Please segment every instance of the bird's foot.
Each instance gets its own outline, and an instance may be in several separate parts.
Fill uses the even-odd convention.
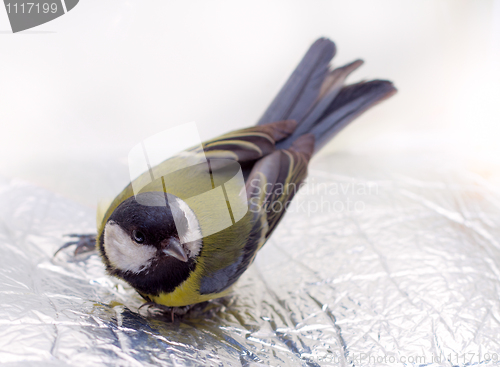
[[[171,307],[163,305],[158,304],[154,302],[149,301],[140,306],[139,309],[140,311],[143,307],[147,307],[149,313],[150,312],[150,308],[160,310],[161,313],[165,315],[170,315],[171,317],[171,321],[174,322],[175,316],[182,316],[186,314],[189,310],[191,310],[194,305],[190,305],[181,307]]]
[[[67,242],[63,245],[54,253],[54,257],[62,250],[73,245],[77,245],[76,246],[74,253],[75,256],[79,254],[94,251],[96,247],[96,235],[92,234],[69,234],[65,236],[71,237],[77,239],[72,241]]]

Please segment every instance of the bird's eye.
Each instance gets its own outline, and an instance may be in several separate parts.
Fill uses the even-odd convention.
[[[140,244],[144,242],[145,240],[145,236],[141,231],[135,230],[132,233],[132,234],[134,241]]]

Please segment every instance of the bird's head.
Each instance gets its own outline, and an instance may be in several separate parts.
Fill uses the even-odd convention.
[[[180,284],[187,279],[196,266],[196,258],[201,251],[202,243],[200,228],[198,221],[194,213],[184,201],[172,195],[161,192],[147,192],[133,196],[122,202],[114,211],[108,219],[100,239],[100,250],[106,264],[109,273],[125,280],[142,294],[156,295],[163,292],[171,292]]]

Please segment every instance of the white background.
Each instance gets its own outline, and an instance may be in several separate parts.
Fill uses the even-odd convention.
[[[334,151],[361,154],[415,152],[450,157],[487,178],[495,177],[500,157],[500,0],[366,1],[208,1],[158,2],[82,0],[73,10],[56,20],[24,32],[12,35],[6,12],[0,7],[0,175],[25,179],[92,206],[100,195],[111,195],[127,182],[126,158],[129,150],[141,140],[168,128],[191,121],[196,121],[203,140],[231,130],[246,127],[256,122],[313,41],[321,35],[336,41],[338,51],[333,64],[339,65],[360,57],[367,63],[348,80],[383,78],[393,80],[399,91],[397,95],[365,114],[338,136],[321,154]]]

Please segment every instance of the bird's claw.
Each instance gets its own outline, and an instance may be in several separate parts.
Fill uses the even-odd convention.
[[[154,302],[148,301],[150,302],[146,302],[140,306],[138,310],[142,309],[143,307],[147,307],[149,312],[150,307],[156,308],[160,310],[166,314],[170,314],[172,322],[174,322],[175,315],[179,316],[183,316],[184,315],[191,309],[193,305],[191,305],[180,307],[171,307],[158,304]]]
[[[54,254],[54,258],[61,250],[73,245],[77,245],[76,246],[74,253],[75,256],[82,253],[90,252],[95,250],[96,244],[96,235],[92,234],[67,234],[68,237],[76,238],[77,240],[67,242],[60,247]]]

